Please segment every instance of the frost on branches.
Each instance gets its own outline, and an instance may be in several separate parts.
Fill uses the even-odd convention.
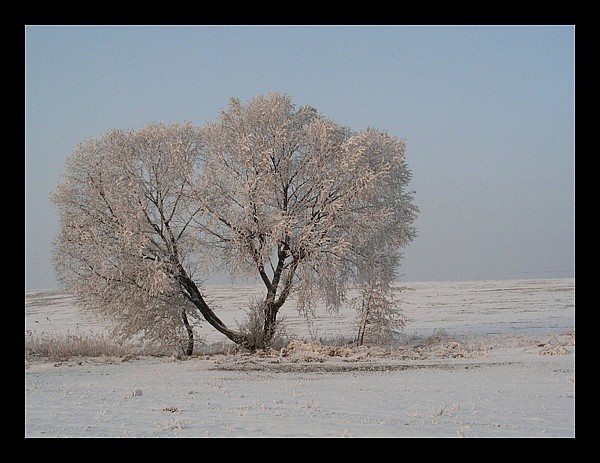
[[[245,107],[235,98],[217,120],[197,129],[190,124],[154,124],[133,132],[114,131],[80,145],[68,159],[65,177],[51,197],[60,214],[61,227],[55,243],[54,260],[60,279],[90,308],[115,320],[116,333],[126,337],[140,332],[152,339],[177,345],[188,355],[193,352],[193,323],[203,319],[234,342],[249,349],[269,347],[277,327],[277,314],[293,291],[301,309],[310,312],[319,299],[334,309],[346,301],[349,288],[358,288],[365,301],[388,297],[403,248],[415,237],[414,221],[418,211],[407,188],[411,175],[404,161],[404,142],[372,128],[356,133],[321,116],[311,107],[295,107],[287,95],[271,94],[253,99]],[[252,305],[260,313],[261,331],[228,328],[207,303],[198,282],[212,271],[224,270],[235,276],[259,277],[265,287],[264,300]],[[377,312],[370,309],[365,316],[373,320]]]

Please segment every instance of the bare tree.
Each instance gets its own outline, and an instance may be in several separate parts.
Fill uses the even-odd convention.
[[[193,352],[192,320],[203,318],[232,341],[251,350],[271,345],[277,322],[277,314],[294,290],[301,309],[310,311],[319,299],[334,309],[344,302],[350,285],[364,286],[374,280],[380,288],[393,283],[401,249],[415,237],[413,223],[418,211],[407,188],[411,176],[404,159],[404,142],[372,128],[358,133],[324,118],[312,107],[295,107],[288,96],[275,93],[253,99],[245,107],[235,98],[217,120],[197,129],[189,125],[152,125],[137,131],[115,131],[79,146],[68,160],[65,179],[52,196],[62,219],[54,256],[60,278],[90,307],[116,319],[123,335],[141,331],[158,339],[187,339],[186,354]],[[229,329],[209,307],[198,285],[201,277],[214,270],[227,270],[233,275],[259,277],[265,287],[264,301],[260,305],[263,336]]]

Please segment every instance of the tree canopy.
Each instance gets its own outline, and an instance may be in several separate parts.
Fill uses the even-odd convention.
[[[357,133],[324,117],[311,107],[294,105],[288,95],[273,93],[253,99],[246,106],[234,97],[216,120],[198,128],[190,124],[151,124],[139,130],[115,130],[79,145],[67,160],[65,177],[51,196],[60,216],[60,229],[55,241],[54,262],[60,279],[88,307],[115,320],[115,333],[127,337],[140,332],[152,339],[173,342],[189,354],[193,349],[193,324],[202,319],[236,343],[251,349],[270,346],[281,307],[293,292],[301,309],[310,311],[318,300],[334,308],[345,302],[349,287],[386,292],[394,282],[402,250],[416,235],[414,223],[418,211],[407,185],[412,177],[405,161],[405,142],[373,128]],[[208,274],[225,271],[234,276],[257,277],[265,286],[265,297],[258,306],[262,328],[261,337],[225,326],[207,302],[200,283]]]

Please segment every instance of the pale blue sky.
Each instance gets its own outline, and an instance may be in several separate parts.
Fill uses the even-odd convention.
[[[419,236],[405,249],[400,272],[404,281],[574,277],[574,32],[573,26],[59,26],[25,26],[25,276],[26,290],[58,287],[50,260],[52,241],[58,229],[57,216],[47,197],[64,173],[64,161],[77,144],[115,128],[139,128],[151,122],[191,122],[200,125],[215,118],[233,95],[244,101],[272,91],[289,93],[296,105],[311,105],[328,118],[358,130],[371,126],[407,141],[407,162],[414,176],[410,185],[421,212],[416,224]]]

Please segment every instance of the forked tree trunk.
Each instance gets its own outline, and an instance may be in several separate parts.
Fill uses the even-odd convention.
[[[292,279],[300,259],[296,257],[291,264],[291,268],[279,298],[275,298],[283,268],[285,257],[282,256],[278,268],[272,282],[268,282],[267,297],[265,301],[263,332],[262,339],[258,342],[238,331],[231,330],[224,324],[207,304],[193,280],[180,268],[179,282],[187,297],[198,309],[208,323],[236,344],[252,351],[267,348],[271,345],[276,331],[276,319],[278,311],[285,302],[291,291]],[[184,320],[189,337],[187,352],[193,352],[193,333],[186,316]]]
[[[212,310],[205,301],[195,283],[183,272],[179,277],[179,281],[185,291],[188,298],[198,309],[206,321],[218,331],[225,335],[229,339],[235,343],[244,347],[247,345],[247,341],[244,335],[239,332],[231,330],[224,324]]]

